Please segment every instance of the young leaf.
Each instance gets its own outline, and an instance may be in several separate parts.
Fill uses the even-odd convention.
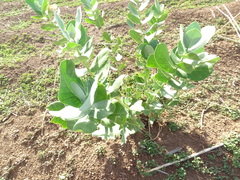
[[[40,27],[45,31],[52,31],[56,29],[58,27],[51,23],[49,24],[45,24]]]
[[[147,67],[156,68],[158,67],[158,65],[155,59],[155,55],[153,54],[152,54],[148,57],[146,65]]]
[[[95,92],[94,99],[94,103],[108,99],[108,97],[106,89],[104,85],[100,84],[98,84],[98,86]]]
[[[158,69],[158,73],[153,77],[158,81],[163,83],[167,83],[169,81],[170,77],[167,73],[160,69]]]
[[[130,13],[127,15],[127,16],[131,22],[135,23],[136,24],[141,24],[141,19],[140,21],[139,17],[135,16]]]
[[[134,30],[131,29],[129,32],[130,35],[132,39],[136,41],[136,42],[140,44],[141,42],[142,44],[142,38],[140,34]]]
[[[67,122],[59,117],[53,117],[51,121],[50,122],[52,123],[61,125],[63,129],[66,129],[67,127]]]
[[[213,64],[207,63],[205,64],[203,64],[193,70],[191,74],[188,74],[188,78],[193,81],[198,81],[203,80],[210,76],[213,71]]]
[[[43,16],[40,5],[37,3],[34,2],[37,0],[25,0],[28,5],[40,16],[42,17]]]
[[[141,4],[139,8],[139,11],[143,11],[148,5],[150,1],[151,0],[144,0]]]
[[[139,16],[137,10],[135,8],[133,3],[131,1],[129,4],[128,2],[128,7],[132,15],[133,15],[139,18]]]
[[[154,50],[152,46],[150,45],[145,45],[142,49],[141,53],[143,57],[143,58],[148,59],[148,57],[152,54],[154,54]]]
[[[107,100],[103,100],[93,104],[92,108],[91,106],[91,112],[90,110],[89,116],[95,119],[99,119],[100,120],[107,117],[108,116],[112,114],[115,110],[116,106],[111,101]]]
[[[175,68],[174,70],[170,57],[168,53],[168,50],[166,44],[162,43],[163,44],[160,44],[156,47],[155,52],[155,59],[158,66],[159,67],[166,71],[167,72],[171,73],[175,72]]]
[[[131,29],[134,29],[134,24],[132,22],[132,20],[131,22],[128,18],[127,23]]]
[[[48,13],[47,10],[48,12],[49,1],[47,0],[42,0],[41,8],[42,14],[43,15]]]
[[[118,102],[116,102],[115,104],[115,108],[116,106],[114,113],[107,117],[107,118],[120,125],[122,125],[126,122],[127,116],[127,112],[122,104]]]
[[[106,48],[102,49],[94,60],[90,68],[92,72],[94,72],[98,75],[100,76],[100,81],[103,82],[105,81],[108,75],[110,67],[109,56],[110,50]]]
[[[108,33],[104,31],[102,35],[103,39],[108,42],[111,42],[112,40],[112,36]]]
[[[75,20],[73,20],[68,23],[66,28],[67,30],[68,35],[73,39],[74,39],[76,34],[75,27]]]
[[[82,105],[82,101],[81,101],[83,97],[82,96],[80,100],[79,94],[85,94],[83,87],[84,87],[82,81],[76,76],[75,71],[75,66],[73,62],[69,60],[64,60],[66,61],[62,61],[60,65],[60,89],[58,95],[59,100],[63,103],[75,107],[79,107]]]
[[[90,120],[88,117],[83,118],[79,119],[73,127],[73,130],[76,131],[83,131],[85,133],[91,133],[97,130],[97,126],[95,122]]]
[[[60,29],[64,37],[69,41],[71,40],[67,32],[66,32],[64,23],[60,16],[56,13],[55,14],[55,19],[57,23],[57,25]]]
[[[183,40],[184,44],[185,47],[189,49],[190,48],[197,44],[201,38],[202,37],[201,32],[197,29],[192,29],[186,32],[184,32]]]
[[[197,30],[201,31],[201,29],[199,25],[199,23],[198,23],[195,21],[192,23],[187,27],[185,31],[187,32],[193,29],[197,29]]]
[[[108,88],[108,92],[109,94],[118,90],[123,83],[123,79],[127,76],[125,75],[121,75],[114,81],[113,85]]]
[[[201,48],[209,42],[209,41],[215,33],[215,29],[216,30],[214,26],[207,26],[201,29],[201,34],[202,36],[198,43],[193,46],[187,50],[190,52],[193,52]]]
[[[47,106],[46,108],[50,110],[51,111],[59,111],[65,107],[66,106],[62,103],[58,101],[56,102],[54,102]]]
[[[154,11],[150,11],[147,15],[145,19],[142,21],[141,20],[141,24],[144,24],[148,22],[152,19],[154,15]]]

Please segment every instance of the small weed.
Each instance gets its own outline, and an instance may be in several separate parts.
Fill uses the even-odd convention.
[[[230,137],[231,138],[225,139],[224,146],[227,150],[233,153],[232,162],[233,166],[236,168],[240,168],[240,134],[234,133],[236,134],[234,134]]]
[[[109,160],[112,165],[115,165],[116,163],[116,158],[114,157],[109,157]]]
[[[150,139],[149,134],[148,136],[147,134],[145,139],[140,141],[139,144],[140,146],[143,150],[145,152],[151,156],[156,156],[154,155],[162,154],[165,150],[165,149],[160,147],[157,143],[151,140]]]
[[[152,168],[156,167],[157,165],[157,164],[154,159],[152,160],[147,161],[144,163],[141,162],[143,161],[137,160],[137,167],[141,175],[146,176],[152,176],[155,172],[156,171],[152,172],[146,172]]]
[[[104,147],[100,146],[102,147],[97,148],[96,151],[98,158],[100,156],[104,156],[107,152]]]
[[[177,122],[169,121],[168,124],[169,130],[173,132],[174,132],[182,128],[184,125],[176,123]]]

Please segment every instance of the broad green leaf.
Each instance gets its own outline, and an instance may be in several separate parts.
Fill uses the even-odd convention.
[[[94,103],[95,97],[95,93],[98,86],[99,77],[97,75],[92,83],[92,80],[87,81],[87,84],[85,84],[86,88],[89,93],[87,98],[84,102],[80,108],[81,111],[86,113],[87,115],[90,112],[91,108]]]
[[[91,9],[91,5],[90,2],[92,1],[88,0],[81,0],[81,1],[84,5],[85,6],[89,9]]]
[[[68,42],[66,46],[67,47],[62,50],[66,49],[64,50],[70,50],[79,49],[81,46],[78,44],[74,42]]]
[[[108,76],[109,71],[110,67],[109,56],[110,50],[106,48],[105,48],[103,49],[102,49],[94,60],[90,68],[92,72],[94,72],[98,75],[100,76],[100,81],[103,82],[105,81]]]
[[[28,5],[40,16],[42,17],[43,15],[41,9],[41,7],[37,4],[34,2],[37,0],[25,0]]]
[[[128,18],[127,23],[131,29],[134,29],[134,24],[132,22],[132,20],[131,22]]]
[[[174,89],[179,90],[186,90],[189,88],[186,86],[186,82],[174,79],[170,79],[172,80],[169,80],[168,84],[172,86]]]
[[[186,53],[186,49],[184,45],[183,45],[181,41],[180,40],[177,47],[178,49],[177,48],[178,52],[179,55],[184,55]]]
[[[45,31],[52,31],[56,29],[58,27],[51,23],[49,24],[45,24],[40,27]]]
[[[87,31],[81,24],[80,29],[81,33],[81,37],[79,41],[77,43],[84,47],[85,45],[85,48],[84,52],[86,52],[90,49],[92,48],[92,38],[90,41],[90,37],[87,35]]]
[[[84,101],[86,98],[85,91],[84,93],[83,87],[82,87],[78,84],[75,82],[73,81],[68,84],[71,86],[69,86],[71,90],[78,99],[82,101],[80,102],[84,102]]]
[[[109,94],[118,90],[123,83],[123,79],[127,76],[125,75],[121,75],[113,82],[115,83],[111,84],[113,85],[108,88],[108,92]]]
[[[159,81],[163,83],[167,83],[168,82],[170,78],[169,75],[162,70],[160,69],[158,69],[158,73],[153,77],[158,81]]]
[[[124,125],[125,121],[126,123],[127,116],[127,112],[122,104],[118,102],[116,102],[115,104],[115,108],[116,107],[114,112],[109,117],[108,115],[108,119],[109,119],[116,123],[120,125]]]
[[[58,111],[64,108],[66,106],[64,104],[58,101],[56,102],[54,102],[48,105],[46,108],[51,111]]]
[[[154,54],[154,48],[150,45],[145,45],[142,50],[141,53],[143,57],[143,58],[148,59],[148,57],[152,54]]]
[[[148,57],[146,65],[147,67],[156,68],[158,67],[158,65],[155,59],[155,55],[153,54],[152,54]]]
[[[75,20],[76,18],[75,23],[75,40],[74,38],[75,42],[78,42],[80,40],[81,36],[81,26],[82,16],[81,7],[78,7],[77,10]]]
[[[36,19],[41,19],[45,17],[43,16],[31,16],[31,18]]]
[[[201,31],[201,27],[199,25],[199,23],[198,23],[195,21],[192,23],[187,27],[185,31],[187,31],[185,32],[189,31],[193,29],[196,29],[200,31]]]
[[[130,35],[132,39],[136,41],[136,42],[140,44],[141,42],[142,44],[142,38],[140,34],[134,30],[131,29],[129,32]]]
[[[83,131],[85,133],[93,133],[96,129],[97,131],[97,126],[95,122],[90,120],[86,117],[84,118],[82,118],[77,121],[73,128],[74,131]]]
[[[154,4],[153,8],[155,12],[156,16],[160,16],[162,11],[164,7],[164,5],[160,5],[158,0],[154,0]]]
[[[191,48],[198,43],[202,36],[200,31],[197,29],[192,29],[186,32],[184,32],[183,40],[184,44],[185,47],[189,49],[190,48]]]
[[[97,102],[92,105],[91,110],[89,114],[89,116],[95,118],[93,119],[98,119],[100,120],[107,117],[112,114],[115,110],[116,106],[111,101],[107,100],[105,100]]]
[[[139,11],[143,11],[148,5],[150,1],[151,0],[143,0],[145,1],[141,2],[141,4],[139,8]]]
[[[101,84],[98,84],[98,86],[95,92],[94,99],[94,103],[105,100],[108,98],[107,92],[105,86]]]
[[[199,55],[201,59],[200,65],[202,63],[206,63],[206,62],[214,64],[218,62],[220,59],[221,58],[215,55],[208,55],[208,53],[204,53],[206,54],[202,57],[202,55],[203,53]]]
[[[127,16],[130,21],[136,24],[141,24],[141,20],[137,17],[133,15],[132,15],[130,12]]]
[[[66,129],[67,127],[67,122],[59,117],[53,117],[51,121],[50,122],[52,123],[61,125],[63,129]]]
[[[193,53],[189,53],[184,55],[181,57],[185,57],[184,58],[198,61],[201,60],[197,54]]]
[[[69,41],[65,38],[59,40],[55,42],[53,43],[58,46],[62,46],[68,43]]]
[[[108,42],[111,42],[112,41],[112,37],[111,34],[110,34],[105,31],[104,31],[102,35],[103,39]]]
[[[75,20],[71,20],[67,25],[67,27],[66,27],[68,35],[73,39],[74,39],[76,34],[75,27]]]
[[[162,43],[163,44],[160,44],[156,47],[155,52],[155,59],[158,66],[159,67],[166,71],[167,72],[171,73],[175,72],[175,69],[173,68],[171,60],[169,56],[168,51],[166,44]]]
[[[203,64],[193,70],[191,74],[188,74],[188,78],[193,81],[198,81],[203,80],[210,76],[213,71],[213,64],[207,63],[205,64]]]
[[[57,25],[60,29],[64,37],[69,41],[71,40],[67,32],[66,32],[64,23],[60,16],[56,13],[55,12],[55,17],[57,24]]]
[[[193,46],[187,50],[190,52],[193,52],[201,48],[209,42],[209,41],[215,33],[216,30],[214,26],[207,26],[201,29],[201,34],[202,36],[198,43]]]
[[[88,18],[85,18],[85,21],[90,24],[95,25],[96,25],[96,21]]]
[[[176,65],[183,71],[187,73],[191,73],[192,72],[194,67],[192,67],[194,66],[188,63],[182,62],[181,62]]]
[[[111,128],[116,124],[114,122],[107,118],[103,118],[101,121],[101,124],[105,126],[106,127]]]
[[[154,15],[154,11],[150,11],[147,15],[145,19],[142,21],[141,20],[141,24],[144,24],[148,22],[152,19]]]
[[[149,44],[153,47],[154,50],[156,48],[159,43],[159,41],[155,39],[156,40],[152,40]]]
[[[139,16],[137,10],[135,8],[133,3],[131,2],[129,2],[128,5],[129,11],[130,9],[131,14],[139,18]]]
[[[47,0],[42,0],[41,8],[42,14],[46,14],[49,12],[47,12],[49,4],[49,1]]]
[[[91,0],[90,5],[91,3],[91,11],[95,12],[93,11],[97,10],[98,4],[97,0]]]
[[[98,16],[98,18],[96,20],[96,26],[100,29],[103,25],[104,27],[104,19],[102,17]]]
[[[137,83],[142,83],[140,84],[144,83],[144,79],[138,75],[135,75],[134,78]]]
[[[58,95],[59,100],[63,103],[75,107],[80,107],[82,103],[80,97],[79,99],[79,94],[77,94],[77,90],[81,89],[82,91],[84,87],[82,81],[76,76],[75,71],[75,66],[73,62],[69,60],[64,60],[66,61],[62,61],[60,65],[60,89]]]

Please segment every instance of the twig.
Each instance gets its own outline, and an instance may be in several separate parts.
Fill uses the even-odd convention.
[[[221,27],[221,28],[216,31],[216,34],[222,29],[230,23],[231,22],[227,22],[226,24]],[[235,17],[234,15],[234,18],[238,17],[240,14],[239,12]]]
[[[168,175],[169,175],[169,174],[161,170],[155,170],[163,174]]]
[[[157,136],[155,138],[151,138],[151,140],[156,140],[159,136],[162,129],[160,125],[159,126],[159,130]]]
[[[221,7],[217,7],[217,8],[224,16],[228,18],[230,23],[231,23],[235,30],[239,38],[240,38],[240,29],[237,23],[231,13],[225,5],[223,5],[223,6],[227,12],[229,14],[227,14],[223,11],[219,8]]]
[[[221,97],[219,97],[219,99],[225,106],[229,111],[231,114],[232,112],[232,111],[229,107]]]
[[[146,172],[150,172],[158,170],[162,168],[170,166],[174,164],[182,162],[194,157],[198,156],[205,153],[217,148],[221,147],[225,144],[223,143],[220,144],[215,146],[214,146],[210,148],[205,149],[197,153],[195,153],[191,155],[190,155],[185,158],[169,163],[167,163],[152,169]]]
[[[237,43],[240,43],[240,41],[238,40],[237,40],[227,37],[219,35],[217,35],[217,37],[227,40]]]
[[[200,127],[202,130],[203,126],[204,114],[206,110],[204,109],[203,108],[200,120]]]

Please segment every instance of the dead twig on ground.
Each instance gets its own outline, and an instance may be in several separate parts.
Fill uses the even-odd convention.
[[[171,165],[185,161],[192,158],[200,155],[213,150],[214,149],[221,147],[225,144],[223,143],[220,144],[206,149],[205,149],[197,153],[195,153],[184,158],[176,161],[164,164],[160,166],[154,168],[146,172],[149,172],[156,171],[165,167],[171,166]]]

